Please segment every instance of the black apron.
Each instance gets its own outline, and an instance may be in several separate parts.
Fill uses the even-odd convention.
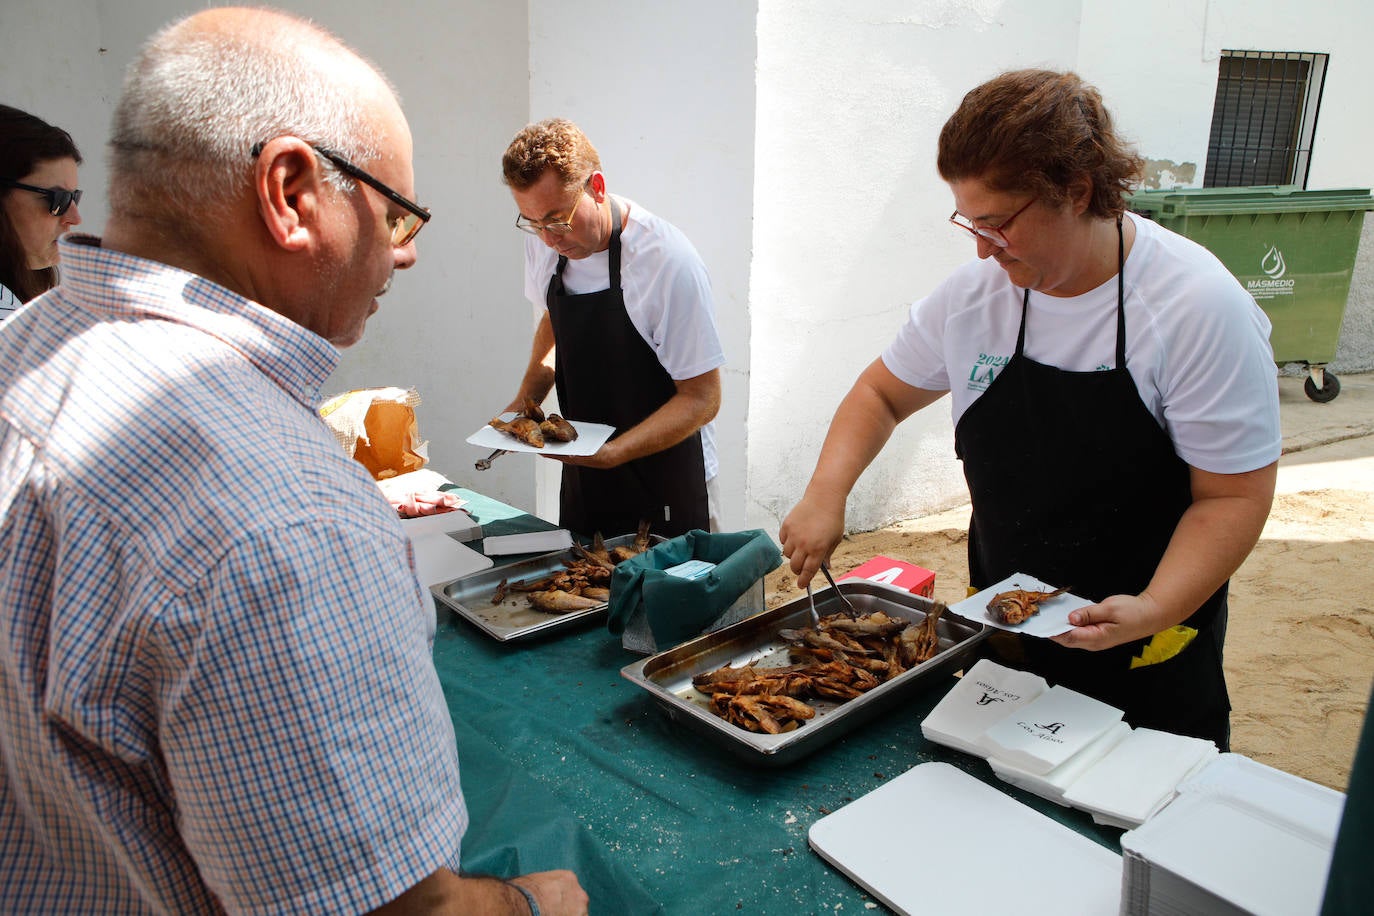
[[[1116,360],[1113,370],[1073,372],[1035,362],[1024,355],[1029,293],[1025,292],[1015,353],[989,387],[962,416],[955,433],[956,454],[962,460],[972,502],[969,542],[970,584],[980,590],[1020,571],[1095,602],[1117,594],[1139,594],[1150,581],[1178,522],[1192,501],[1188,467],[1141,399],[1126,365],[1124,294],[1124,245],[1118,220],[1119,251]],[[1008,662],[1124,710],[1127,723],[1214,740],[1223,751],[1229,746],[1229,703],[1222,667],[1227,585],[1223,584],[1184,624],[1199,631],[1193,642],[1171,659],[1133,669],[1129,666],[1148,638],[1100,651],[1066,648],[1047,639],[1019,636],[1022,658]]]
[[[568,259],[561,255],[545,295],[556,347],[555,384],[561,411],[570,419],[615,426],[613,438],[648,417],[677,393],[675,383],[633,324],[626,310],[620,278],[621,212],[613,196],[609,198],[613,226],[609,246],[609,288],[586,294],[568,294],[561,278]],[[694,529],[710,530],[701,435],[699,430],[673,447],[608,470],[563,465],[559,525],[586,536],[600,531],[607,538],[635,532],[642,520],[649,520],[652,533],[671,538]]]

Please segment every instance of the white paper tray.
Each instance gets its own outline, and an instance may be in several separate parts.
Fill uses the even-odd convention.
[[[1017,573],[955,604],[949,605],[949,611],[965,619],[1008,631],[1046,638],[1067,632],[1074,627],[1066,620],[1070,611],[1095,603],[1069,593],[1065,593],[1041,604],[1038,613],[1016,626],[1003,623],[987,610],[987,604],[997,593],[1017,589],[1036,591],[1053,591],[1060,587],[1047,584],[1032,576],[1022,573]]]
[[[486,449],[501,449],[506,451],[546,455],[588,456],[594,454],[610,437],[616,427],[590,422],[569,420],[570,424],[578,431],[578,438],[571,442],[546,441],[545,447],[541,449],[526,444],[508,434],[495,429],[489,425],[485,425],[468,437],[465,442]],[[508,420],[514,417],[513,412],[501,415],[502,420]]]
[[[1117,915],[1121,896],[1121,856],[947,763],[925,763],[917,766],[811,825],[807,839],[818,854],[899,914],[1014,914],[1018,916]]]

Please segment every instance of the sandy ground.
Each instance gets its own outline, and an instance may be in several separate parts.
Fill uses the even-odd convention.
[[[1374,376],[1344,378],[1342,396],[1325,406],[1305,402],[1298,380],[1280,379],[1285,442],[1274,506],[1259,544],[1232,580],[1225,662],[1232,701],[1232,751],[1344,792],[1374,678]],[[909,561],[936,572],[935,597],[953,603],[967,594],[967,505],[946,512],[847,537],[836,550],[831,566],[837,575],[878,554]],[[767,578],[769,606],[798,597],[800,593],[785,565]]]

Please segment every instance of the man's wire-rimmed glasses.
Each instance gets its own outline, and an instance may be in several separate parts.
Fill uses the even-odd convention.
[[[48,188],[39,187],[7,178],[0,178],[0,185],[28,191],[42,195],[47,199],[49,213],[54,216],[62,216],[74,205],[78,205],[83,192],[79,189],[70,190],[56,186]]]
[[[322,146],[311,144],[312,149],[346,174],[366,184],[408,212],[404,215],[391,220],[391,241],[394,247],[403,247],[413,240],[423,226],[431,217],[430,211],[400,194],[337,152]],[[264,144],[260,142],[252,147],[252,156],[257,157],[261,152]]]
[[[1014,219],[1031,206],[1038,198],[1032,197],[1029,201],[1009,217],[997,226],[977,226],[972,220],[955,210],[948,219],[950,223],[1000,248],[1008,248],[1009,240],[1003,235]]]
[[[572,221],[586,188],[585,184],[579,191],[570,211],[564,219],[541,222],[530,220],[521,214],[517,214],[515,225],[517,229],[536,236],[543,232],[547,232],[558,235],[564,235],[572,230]]]

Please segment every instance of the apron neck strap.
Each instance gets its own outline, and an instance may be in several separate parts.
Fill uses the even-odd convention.
[[[1124,236],[1122,224],[1122,215],[1118,214],[1116,221],[1118,237],[1118,269],[1117,274],[1118,284],[1116,359],[1116,368],[1123,368],[1126,362],[1124,296]],[[1018,357],[1023,353],[1030,288],[1024,291],[1022,312],[1015,353]]]
[[[608,193],[607,197],[610,207],[612,222],[612,227],[608,250],[609,254],[609,273],[610,289],[620,289],[621,245],[620,241],[622,229],[621,211],[614,197]]]
[[[1118,236],[1118,302],[1117,311],[1118,315],[1116,357],[1116,367],[1120,369],[1126,366],[1126,349],[1124,299],[1124,236],[1122,224],[1123,215],[1119,213],[1116,219],[1116,225]]]
[[[621,245],[620,241],[622,229],[621,211],[613,196],[608,194],[607,199],[610,205],[612,228],[608,248],[608,259],[609,289],[620,290]],[[564,255],[559,255],[555,269],[555,274],[562,285],[562,275],[569,259]]]

